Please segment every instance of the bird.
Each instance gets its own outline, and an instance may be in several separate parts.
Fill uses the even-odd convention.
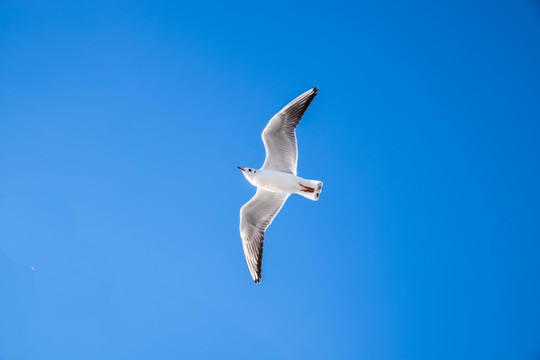
[[[262,138],[266,152],[266,158],[263,166],[259,169],[238,166],[248,181],[257,188],[256,194],[240,209],[240,233],[245,257],[249,271],[255,283],[259,285],[261,278],[263,248],[266,230],[279,212],[290,195],[297,194],[314,201],[319,199],[323,184],[323,181],[305,179],[297,175],[297,160],[298,154],[296,134],[296,128],[311,102],[317,94],[319,88],[315,87],[298,96],[272,117],[262,133]]]

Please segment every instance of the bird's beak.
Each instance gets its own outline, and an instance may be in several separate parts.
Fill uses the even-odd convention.
[[[244,168],[240,167],[238,167],[238,169],[244,172],[245,172]]]

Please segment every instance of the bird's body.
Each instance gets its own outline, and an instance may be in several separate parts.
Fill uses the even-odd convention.
[[[261,169],[247,168],[238,167],[244,174],[247,180],[258,189],[255,196],[243,206],[240,212],[240,229],[245,257],[251,274],[256,284],[260,282],[261,275],[262,255],[265,231],[282,207],[290,194],[298,194],[315,201],[319,199],[323,183],[321,181],[305,179],[297,176],[297,144],[295,130],[305,111],[317,93],[318,89],[313,88],[294,99],[272,118],[262,133],[262,137],[267,154],[266,159]]]
[[[274,193],[285,194],[295,193],[311,199],[315,195],[311,196],[311,194],[315,194],[319,193],[316,190],[320,190],[319,185],[320,184],[322,188],[322,183],[317,181],[305,179],[290,173],[273,170],[261,169],[256,172],[254,176],[247,179],[251,184],[257,187]],[[315,189],[315,191],[310,192],[309,188]]]

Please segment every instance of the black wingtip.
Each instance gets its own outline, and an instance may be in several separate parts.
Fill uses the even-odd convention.
[[[315,92],[318,92],[318,87],[314,87],[312,90]]]
[[[255,284],[259,284],[260,283],[260,279],[255,279],[254,282]]]

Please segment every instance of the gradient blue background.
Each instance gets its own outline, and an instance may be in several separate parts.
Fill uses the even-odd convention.
[[[0,1],[0,359],[84,360],[109,359],[536,359],[540,358],[540,3],[536,1],[387,1],[369,2],[262,2]],[[245,263],[238,231],[238,210],[255,192],[235,166],[262,166],[264,151],[260,134],[270,117],[293,98],[314,85],[321,89],[299,127],[299,175],[325,181],[319,203],[292,196],[266,234],[262,285],[254,286]]]

